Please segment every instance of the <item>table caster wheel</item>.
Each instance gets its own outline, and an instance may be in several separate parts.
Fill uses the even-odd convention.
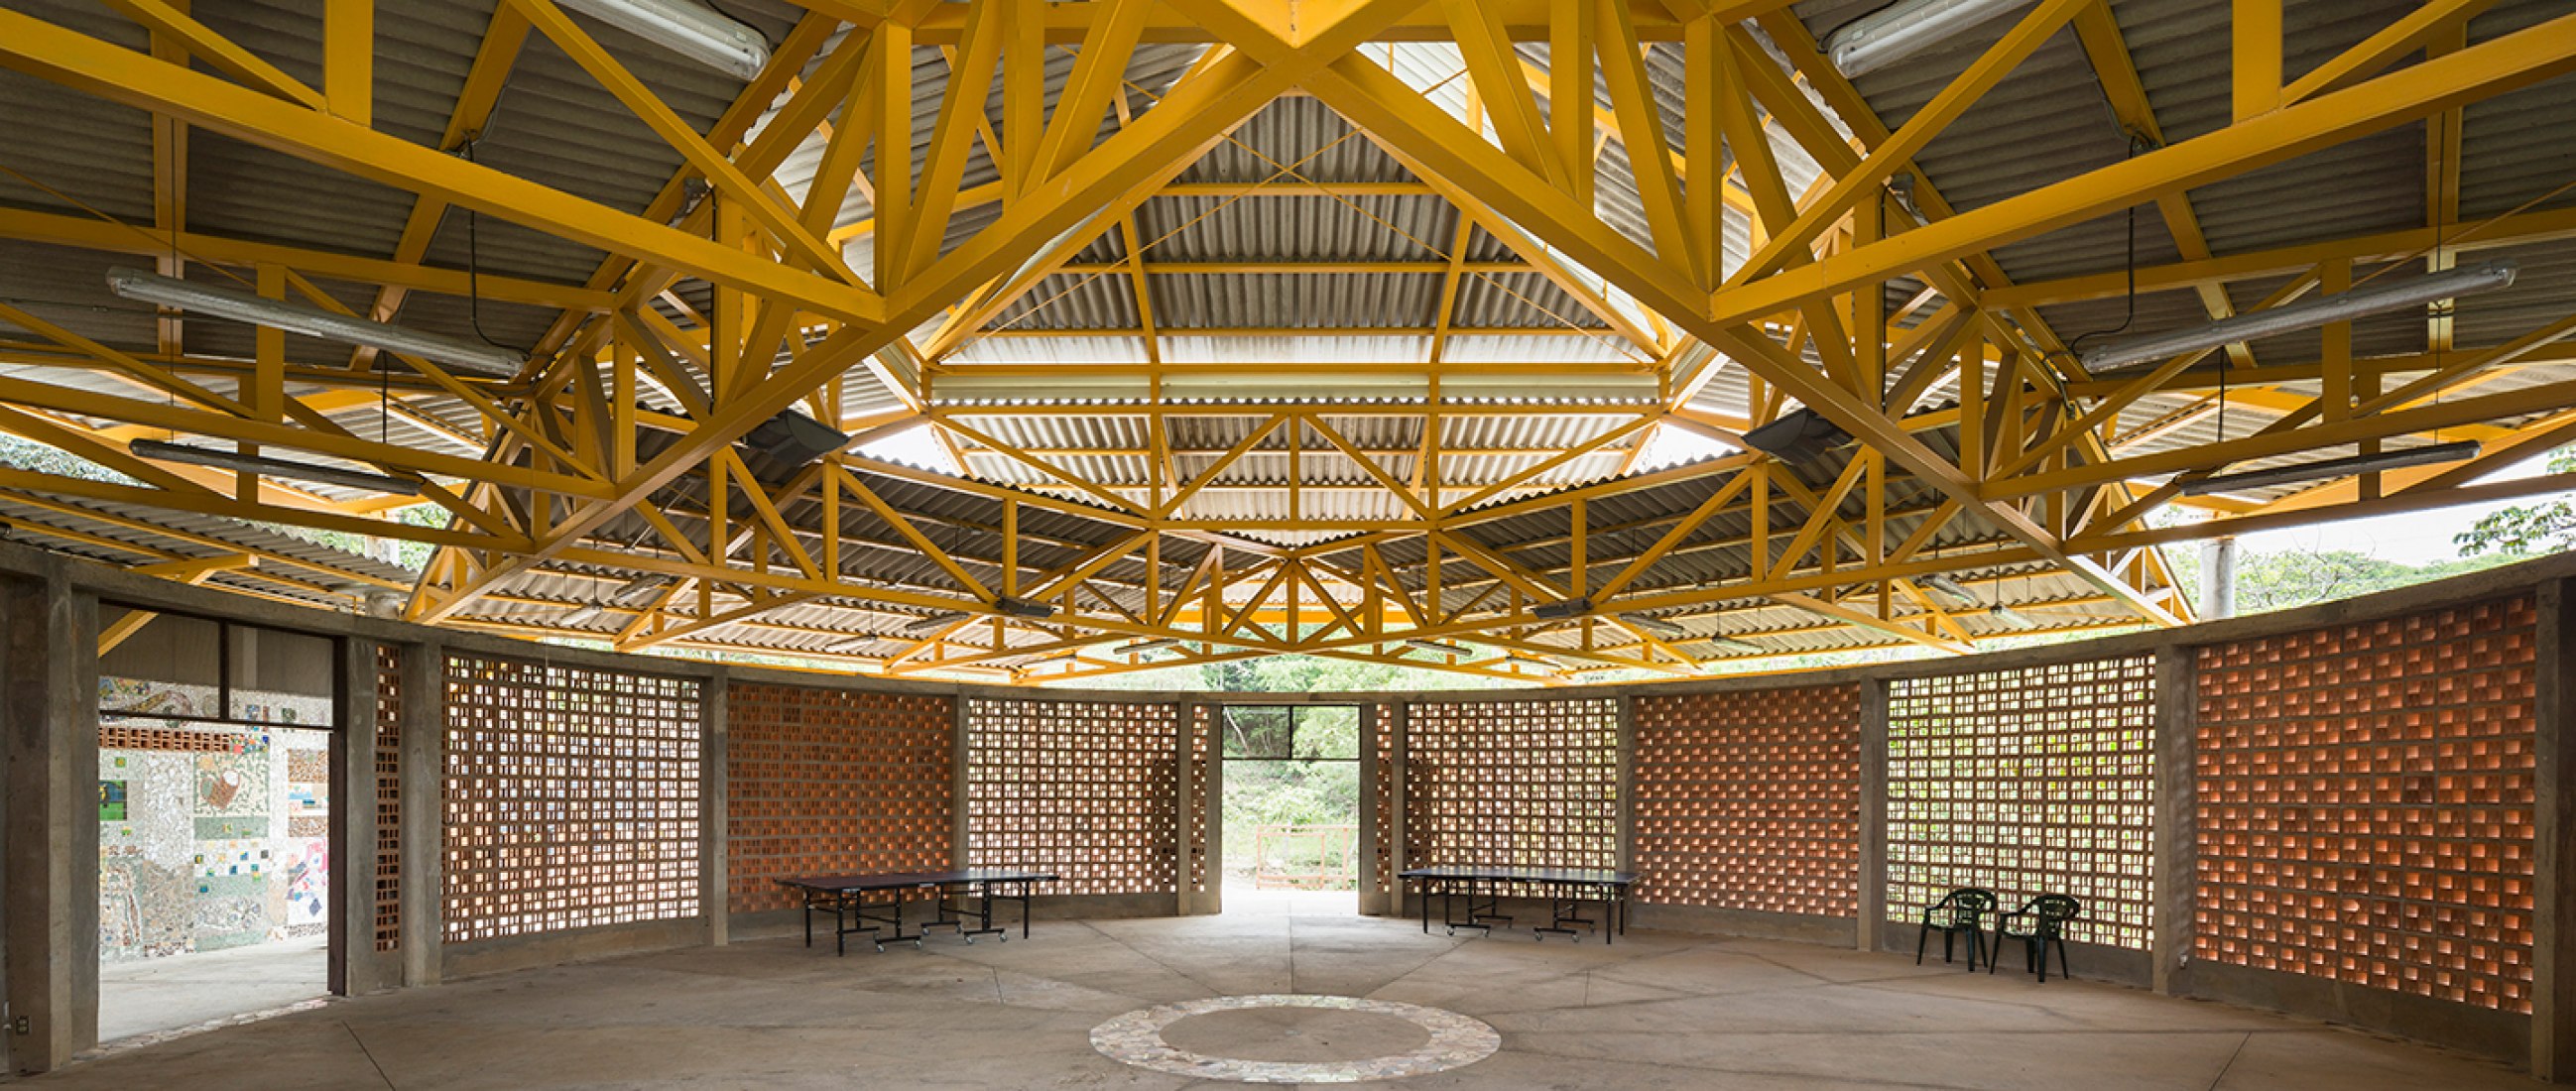
[[[875,953],[882,954],[885,949],[880,945],[876,945],[874,948]]]
[[[964,938],[965,944],[972,945],[975,941],[973,937],[969,936]]]
[[[1008,939],[1007,935],[997,937],[997,942],[1002,943],[1007,943]]]
[[[916,950],[920,950],[924,949],[922,940],[916,939],[914,943]]]

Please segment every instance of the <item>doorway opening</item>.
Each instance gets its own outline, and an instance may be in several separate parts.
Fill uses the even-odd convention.
[[[99,1040],[104,1044],[137,1041],[294,1006],[332,992],[332,794],[337,707],[336,644],[330,639],[183,616],[149,616],[134,612],[106,629],[99,653]]]
[[[1360,707],[1338,705],[1226,706],[1221,717],[1223,905],[1226,914],[1274,915],[1354,915],[1357,911],[1360,805]]]

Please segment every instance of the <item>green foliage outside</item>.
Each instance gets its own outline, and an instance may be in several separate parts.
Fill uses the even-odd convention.
[[[2487,515],[2467,531],[2454,537],[2463,556],[2496,556],[2517,559],[2576,548],[2576,500],[2564,495],[2553,501],[2509,507]],[[2548,463],[2549,474],[2576,473],[2576,445],[2555,450]]]
[[[2503,553],[2418,564],[2391,561],[2351,551],[2286,550],[2240,553],[2237,561],[2236,612],[2241,615],[2287,609],[2403,587],[2493,567],[2524,558]],[[2201,570],[2198,549],[2173,549],[2166,554],[2182,587],[2197,589]]]

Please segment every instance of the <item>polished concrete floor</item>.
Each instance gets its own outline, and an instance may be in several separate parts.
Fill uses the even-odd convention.
[[[319,935],[245,947],[111,963],[101,966],[100,1037],[105,1042],[195,1026],[228,1017],[276,1009],[327,994],[327,937]]]
[[[1501,1033],[1501,1051],[1469,1066],[1403,1081],[1406,1087],[1621,1089],[1953,1088],[2088,1091],[2313,1088],[2347,1091],[2530,1089],[2530,1080],[2501,1067],[2367,1034],[2119,987],[1914,965],[1910,959],[1781,942],[1633,933],[1615,945],[1533,942],[1526,933],[1451,939],[1404,922],[1290,914],[1095,922],[1039,921],[1033,940],[964,945],[953,939],[843,958],[781,938],[558,967],[359,999],[105,1056],[31,1083],[44,1089],[401,1088],[1172,1088],[1216,1085],[1126,1066],[1095,1053],[1088,1034],[1113,1016],[1156,1004],[1234,993],[1330,993],[1423,1005],[1475,1016]],[[1330,1060],[1403,1048],[1417,1037],[1327,1014],[1304,1019],[1198,1016],[1167,1028],[1171,1043],[1204,1054]]]

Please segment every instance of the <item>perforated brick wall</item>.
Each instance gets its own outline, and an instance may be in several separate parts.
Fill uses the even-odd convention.
[[[1515,700],[1416,704],[1410,707],[1405,772],[1407,861],[1410,866],[1483,865],[1612,869],[1618,863],[1618,716],[1615,698],[1564,700]]]
[[[452,654],[447,660],[443,934],[450,943],[463,943],[594,926],[693,917],[700,909],[701,682],[693,680]]]
[[[373,875],[373,942],[376,952],[393,952],[400,948],[401,917],[400,908],[401,882],[400,751],[403,702],[402,681],[403,650],[397,646],[380,644],[376,646],[374,775],[376,842]]]
[[[2535,613],[2532,599],[2520,597],[2199,650],[2196,957],[2227,964],[2303,974],[2487,1008],[2526,1013],[2531,1007],[2535,776]]]
[[[1634,853],[1640,902],[1835,917],[1859,915],[1861,694],[1858,686],[1832,686],[1637,698],[1632,706],[1636,744]]]
[[[1179,707],[1175,704],[968,698],[966,768],[969,866],[1031,868],[1057,874],[1063,881],[1047,886],[1052,895],[1175,893],[1180,815],[1177,798]]]
[[[2143,655],[1890,682],[1886,893],[1891,921],[1918,923],[1922,909],[1958,886],[1990,888],[2012,910],[2041,893],[2067,893],[2082,902],[2082,915],[2067,931],[2068,940],[2143,950],[2151,947],[2152,903],[2154,665]]]
[[[181,729],[102,724],[98,733],[100,749],[153,750],[188,752],[219,753],[232,749],[239,736],[225,733]]]
[[[799,903],[772,880],[788,876],[860,874],[947,869],[951,861],[954,707],[951,698],[736,682],[727,687],[728,736],[726,745],[728,904],[733,913],[785,909]]]

